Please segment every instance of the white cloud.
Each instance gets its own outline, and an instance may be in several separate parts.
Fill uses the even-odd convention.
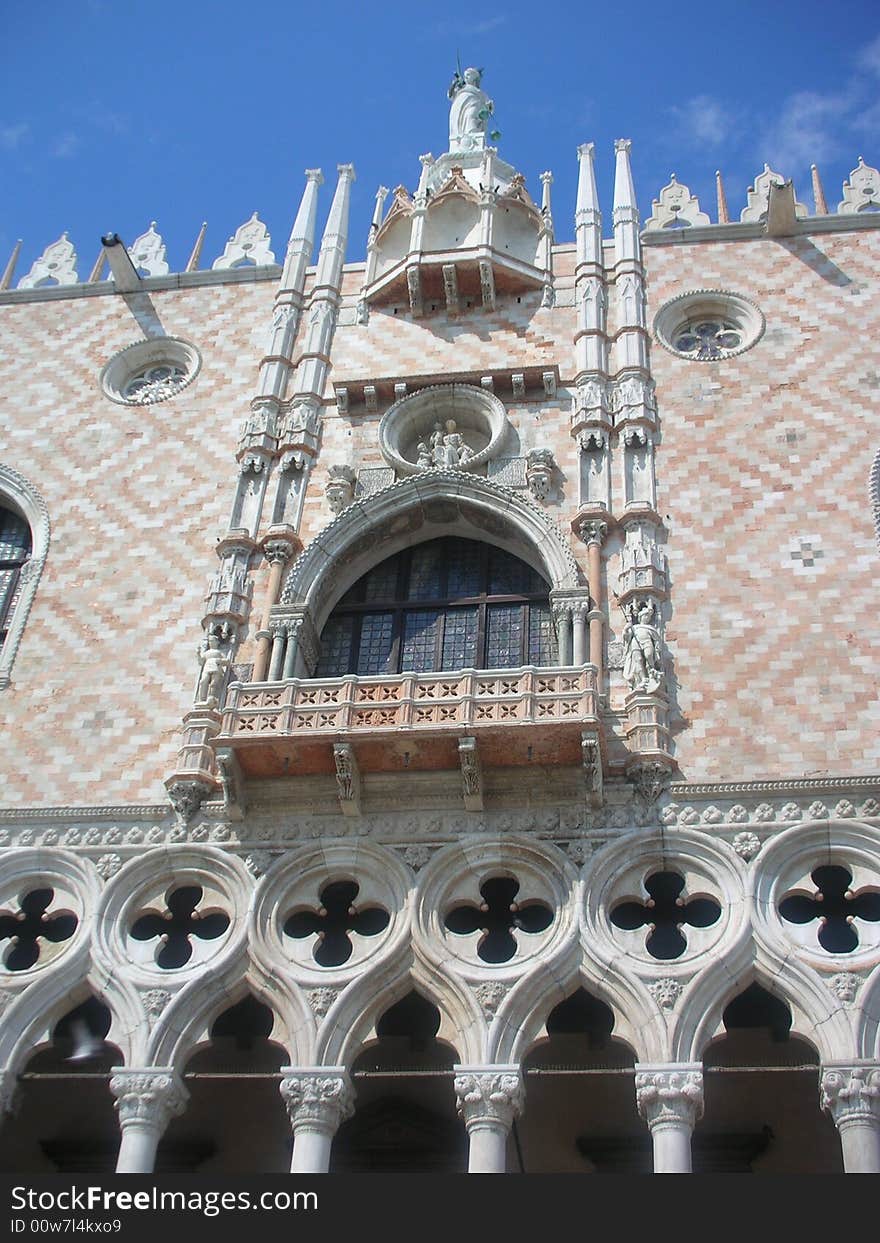
[[[849,127],[854,100],[850,92],[839,94],[823,94],[811,91],[799,91],[784,100],[780,115],[764,130],[757,155],[759,160],[766,161],[777,171],[789,176],[814,162],[834,157],[841,145],[841,129]]]
[[[859,67],[880,76],[880,34],[874,40],[863,48],[859,53],[857,57],[857,63]]]
[[[30,125],[25,121],[10,125],[0,125],[0,148],[11,151],[16,149],[30,134]]]
[[[674,143],[677,148],[695,146],[710,150],[730,145],[731,131],[741,128],[742,112],[731,108],[720,100],[704,94],[691,98],[681,105],[672,106],[669,111],[674,131]]]
[[[50,145],[49,152],[50,156],[63,159],[73,157],[79,149],[81,141],[78,135],[70,131],[66,131]]]

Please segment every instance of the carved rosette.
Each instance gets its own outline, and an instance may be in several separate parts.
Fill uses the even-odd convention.
[[[820,1105],[822,1109],[828,1111],[839,1128],[854,1123],[862,1124],[869,1122],[875,1125],[880,1124],[880,1064],[829,1067],[824,1070],[820,1084]]]
[[[522,1113],[525,1101],[525,1095],[521,1071],[518,1067],[506,1067],[501,1069],[481,1070],[462,1069],[455,1075],[454,1088],[457,1100],[457,1108],[467,1127],[481,1123],[492,1122],[509,1129],[515,1117]]]
[[[190,1095],[171,1070],[143,1071],[128,1071],[117,1071],[110,1080],[110,1089],[116,1099],[116,1106],[122,1127],[134,1124],[149,1127],[162,1134],[173,1116],[182,1115]]]
[[[300,1071],[283,1079],[280,1084],[280,1090],[286,1106],[291,1125],[295,1130],[301,1128],[314,1129],[333,1133],[354,1113],[354,1093],[347,1073],[343,1070],[333,1074],[334,1067],[312,1071]]]
[[[637,1073],[635,1082],[638,1111],[652,1131],[656,1126],[683,1125],[692,1128],[703,1113],[703,1075],[699,1069],[670,1069],[654,1069]]]

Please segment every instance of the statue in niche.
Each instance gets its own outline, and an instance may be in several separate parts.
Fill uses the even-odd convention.
[[[662,659],[662,647],[655,602],[649,601],[633,602],[624,613],[627,620],[622,635],[624,652],[623,675],[632,690],[651,694],[659,689],[663,680]]]
[[[230,659],[224,655],[220,649],[220,638],[215,634],[210,634],[203,645],[198,648],[198,654],[201,661],[201,671],[196,698],[197,702],[217,705],[225,673],[230,664]]]
[[[466,443],[462,435],[458,432],[455,420],[450,419],[444,425],[438,420],[434,425],[432,433],[428,441],[419,441],[417,448],[417,466],[421,469],[458,469],[476,454]]]
[[[485,148],[488,119],[494,111],[494,104],[480,87],[482,70],[471,67],[456,72],[448,91],[451,102],[449,124],[449,149],[451,153],[479,150]],[[494,133],[490,137],[496,137]]]

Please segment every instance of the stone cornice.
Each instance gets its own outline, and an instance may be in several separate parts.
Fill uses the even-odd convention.
[[[670,796],[676,799],[726,799],[761,794],[780,795],[819,792],[845,793],[856,790],[871,790],[880,788],[880,775],[865,775],[859,776],[778,779],[774,780],[690,784],[686,782],[673,782],[669,788]]]

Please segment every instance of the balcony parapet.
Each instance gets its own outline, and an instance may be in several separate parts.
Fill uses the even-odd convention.
[[[249,754],[261,751],[279,755],[285,744],[296,750],[315,740],[361,739],[376,742],[412,737],[414,755],[418,754],[418,741],[447,737],[453,745],[463,735],[509,740],[499,745],[499,762],[516,764],[546,748],[552,756],[563,737],[579,752],[583,728],[599,733],[597,670],[592,664],[575,667],[527,667],[505,670],[478,671],[471,669],[432,673],[408,673],[383,677],[351,675],[328,679],[291,679],[261,684],[234,683],[229,687],[217,745],[235,749],[247,771]],[[388,747],[388,766],[394,767],[394,747]],[[269,772],[264,761],[255,766],[262,773]]]

